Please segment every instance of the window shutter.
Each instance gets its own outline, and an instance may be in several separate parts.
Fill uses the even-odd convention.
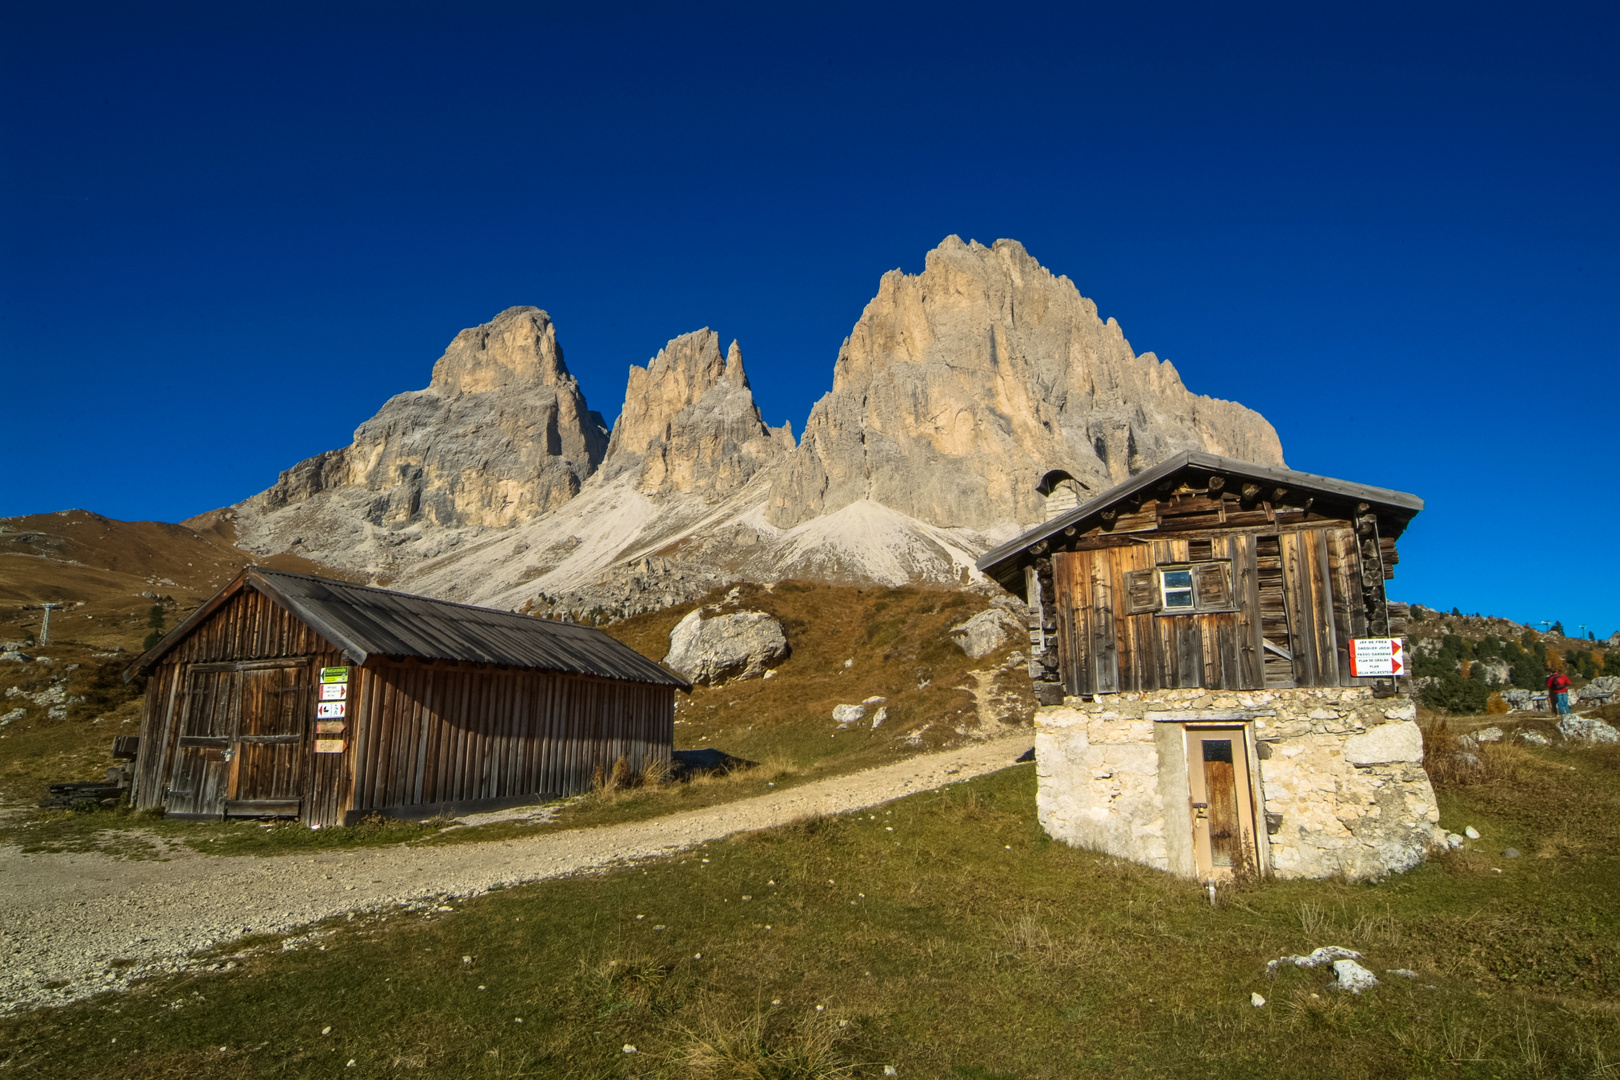
[[[1129,571],[1124,574],[1127,595],[1125,609],[1125,613],[1131,615],[1159,611],[1161,604],[1157,569],[1145,569]]]
[[[1227,564],[1220,562],[1201,564],[1195,568],[1195,577],[1197,585],[1198,605],[1200,609],[1229,608],[1231,604],[1231,596],[1227,576]]]

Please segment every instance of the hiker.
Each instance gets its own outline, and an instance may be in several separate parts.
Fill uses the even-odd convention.
[[[1547,679],[1547,685],[1550,709],[1555,708],[1560,715],[1570,715],[1568,692],[1572,682],[1567,675],[1562,672],[1554,671]]]

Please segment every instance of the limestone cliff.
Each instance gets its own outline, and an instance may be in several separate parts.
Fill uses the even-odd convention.
[[[749,386],[739,345],[734,341],[723,358],[717,334],[707,328],[672,339],[645,367],[631,366],[622,411],[613,429],[603,466],[604,481],[639,469],[637,483],[641,492],[697,494],[711,501],[738,491],[755,475],[784,458],[794,447],[790,428],[771,429],[764,423]]]
[[[838,354],[832,390],[814,406],[797,450],[772,489],[766,513],[773,525],[791,527],[867,499],[934,526],[1007,529],[1043,520],[1038,484],[1050,470],[1064,470],[1078,482],[1082,500],[1183,449],[1198,449],[1262,463],[1282,464],[1281,446],[1271,424],[1242,405],[1190,393],[1170,363],[1134,354],[1115,320],[1104,321],[1068,278],[1050,274],[1015,241],[1001,239],[989,248],[951,236],[928,255],[922,275],[889,272]]]
[[[535,307],[512,307],[481,326],[462,331],[435,364],[428,388],[396,395],[356,430],[352,445],[312,457],[284,472],[275,485],[234,508],[239,538],[249,550],[276,551],[293,548],[334,565],[379,567],[395,561],[387,552],[441,530],[510,526],[531,519],[568,502],[602,461],[608,438],[599,416],[589,411],[576,380],[567,370],[550,316]]]

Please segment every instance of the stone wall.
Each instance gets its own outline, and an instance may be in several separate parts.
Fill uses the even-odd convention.
[[[1250,772],[1256,786],[1259,859],[1262,870],[1283,878],[1375,878],[1416,865],[1430,847],[1444,843],[1433,789],[1422,765],[1422,740],[1411,701],[1405,697],[1377,699],[1367,687],[1230,692],[1179,690],[1101,695],[1092,700],[1071,698],[1037,713],[1038,817],[1053,838],[1123,857],[1183,876],[1195,876],[1183,723],[1219,722],[1243,725]]]

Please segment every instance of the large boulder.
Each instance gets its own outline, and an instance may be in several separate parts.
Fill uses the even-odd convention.
[[[995,651],[1006,642],[1009,631],[1020,633],[1024,632],[1024,627],[1008,613],[998,608],[991,608],[980,612],[950,630],[951,639],[970,658],[979,659]]]
[[[663,662],[695,684],[717,684],[730,680],[760,676],[787,657],[790,650],[779,620],[763,612],[751,611],[726,614],[705,619],[698,608],[684,617],[670,633],[670,649]]]

